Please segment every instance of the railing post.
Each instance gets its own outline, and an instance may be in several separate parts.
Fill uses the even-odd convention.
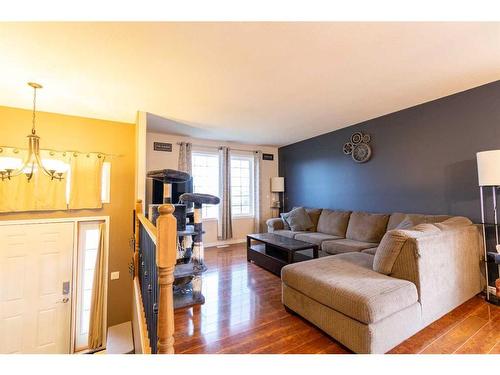
[[[157,220],[157,250],[158,284],[159,288],[158,299],[158,341],[157,354],[174,354],[174,309],[173,292],[174,272],[177,255],[176,236],[177,238],[177,226],[175,217],[173,215],[175,208],[172,204],[164,204],[159,207],[159,216]]]
[[[135,210],[135,234],[134,239],[135,245],[133,259],[134,273],[134,277],[138,276],[139,270],[139,257],[140,235],[140,222],[138,218],[138,215],[142,213],[142,200],[138,199],[136,203]]]

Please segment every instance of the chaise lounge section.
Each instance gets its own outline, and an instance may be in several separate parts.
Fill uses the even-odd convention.
[[[323,210],[314,231],[303,233],[292,233],[275,219],[268,221],[268,226],[276,233],[304,240],[321,238],[322,258],[285,266],[282,270],[282,301],[285,306],[311,322],[356,353],[385,353],[426,326],[469,299],[481,291],[481,246],[479,230],[467,218],[429,215],[412,215],[396,213],[390,215],[355,212],[348,214],[344,211]],[[334,239],[320,236],[315,233],[340,237]],[[327,215],[322,221],[323,211],[327,211]]]

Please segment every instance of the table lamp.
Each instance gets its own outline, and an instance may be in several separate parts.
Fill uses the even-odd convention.
[[[281,203],[281,196],[284,191],[285,191],[284,186],[284,177],[272,177],[271,180],[271,192],[276,193],[278,193],[278,201],[273,202],[273,207],[279,209],[280,211],[282,206],[283,207]]]

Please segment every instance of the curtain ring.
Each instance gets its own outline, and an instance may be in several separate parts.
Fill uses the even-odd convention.
[[[75,151],[73,154],[73,157],[77,157],[78,155]]]
[[[13,152],[15,154],[19,153],[19,150],[18,149],[14,149]]]
[[[90,153],[89,153],[86,155],[88,159],[90,157]]]
[[[98,158],[101,158],[102,157],[101,154],[98,154]]]

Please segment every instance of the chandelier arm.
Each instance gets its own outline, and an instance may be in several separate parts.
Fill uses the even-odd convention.
[[[36,162],[43,173],[52,179],[55,179],[55,170],[54,173],[53,173],[45,168],[43,165],[42,161],[40,158],[39,152],[38,154],[37,152],[33,155],[35,155],[35,158]]]
[[[13,170],[9,173],[9,178],[12,177],[16,177],[20,175],[25,173],[24,171],[28,168],[30,168],[29,165],[33,158],[33,149],[32,142],[30,136],[27,137],[30,138],[29,145],[28,153],[26,157],[24,159],[21,166],[17,169]]]

